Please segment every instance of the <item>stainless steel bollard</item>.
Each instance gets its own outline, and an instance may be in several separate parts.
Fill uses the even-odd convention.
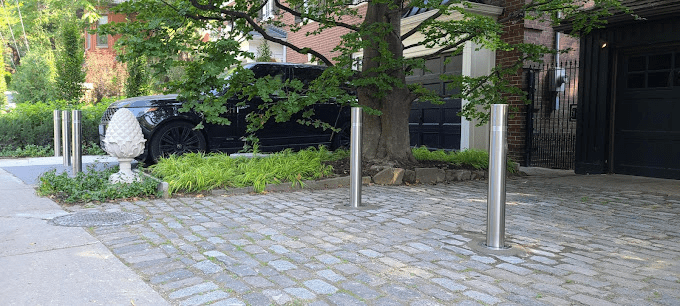
[[[70,149],[70,127],[69,129],[70,114],[68,110],[62,110],[62,140],[63,160],[63,164],[66,168],[71,165]]]
[[[61,111],[59,110],[54,110],[53,113],[53,125],[54,131],[53,129],[54,141],[54,156],[57,157],[61,156],[61,146],[60,148],[61,142],[61,138],[60,140],[61,134],[60,126],[61,116]]]
[[[505,224],[506,176],[507,134],[507,128],[508,104],[493,104],[491,110],[490,134],[489,169],[489,182],[487,202],[487,235],[486,246],[491,249],[505,249]]]
[[[81,124],[82,112],[79,110],[72,110],[72,154],[73,160],[72,167],[74,175],[82,171],[82,138],[81,134],[82,130]]]
[[[355,208],[361,207],[361,198],[362,176],[361,151],[362,107],[351,107],[351,131],[350,154],[350,205]]]

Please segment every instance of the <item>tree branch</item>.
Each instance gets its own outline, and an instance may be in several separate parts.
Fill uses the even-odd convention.
[[[401,40],[403,41],[416,33],[423,27],[426,22],[434,20],[439,17],[443,15],[443,13],[440,9],[439,11],[426,19],[417,25],[417,26],[401,36]]]
[[[240,18],[246,21],[253,29],[255,31],[262,35],[265,40],[280,44],[289,48],[299,53],[304,54],[308,53],[323,61],[326,66],[333,66],[333,63],[326,57],[320,53],[309,48],[301,48],[286,41],[274,37],[268,34],[265,29],[261,26],[249,15],[247,13],[218,8],[211,4],[204,5],[197,2],[197,0],[190,0],[190,2],[195,8],[207,11],[214,11],[231,17]],[[209,16],[183,14],[188,18],[196,20],[211,20],[224,21],[227,19]]]
[[[326,24],[340,27],[348,29],[352,31],[358,32],[360,30],[357,26],[337,21],[328,19],[324,19],[324,20],[312,17],[306,16],[308,17],[303,17],[301,13],[281,4],[279,0],[275,0],[275,5],[279,8],[292,15],[295,17],[306,18],[321,24]]]

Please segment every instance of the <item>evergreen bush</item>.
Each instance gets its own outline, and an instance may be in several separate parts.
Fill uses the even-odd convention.
[[[149,69],[146,57],[142,56],[134,58],[132,61],[127,62],[127,67],[128,77],[127,77],[125,90],[128,97],[132,97],[148,95],[150,91],[150,79],[148,69]]]
[[[71,21],[65,23],[62,28],[61,36],[62,40],[56,67],[57,68],[56,87],[57,98],[69,101],[80,101],[84,95],[83,84],[85,82],[84,57],[82,50],[83,42],[81,35],[81,30],[77,22]]]
[[[54,88],[56,69],[52,50],[35,47],[22,58],[21,65],[18,67],[11,84],[11,88],[17,92],[14,98],[16,103],[34,102],[54,100]]]

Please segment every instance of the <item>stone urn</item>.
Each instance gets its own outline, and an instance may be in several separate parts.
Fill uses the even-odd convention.
[[[113,183],[131,183],[141,181],[139,175],[131,171],[131,164],[132,160],[143,152],[145,147],[145,140],[139,124],[132,112],[126,108],[120,108],[112,117],[107,128],[105,137],[103,141],[105,151],[112,156],[117,158],[119,162],[120,171],[110,176],[109,181]]]

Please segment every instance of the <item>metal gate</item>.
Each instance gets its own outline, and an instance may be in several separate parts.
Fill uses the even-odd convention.
[[[527,166],[541,167],[559,169],[574,169],[575,152],[578,75],[578,62],[566,62],[557,66],[553,64],[529,67],[527,73],[527,89],[528,97],[531,103],[527,108],[526,119],[526,146],[525,159]]]

